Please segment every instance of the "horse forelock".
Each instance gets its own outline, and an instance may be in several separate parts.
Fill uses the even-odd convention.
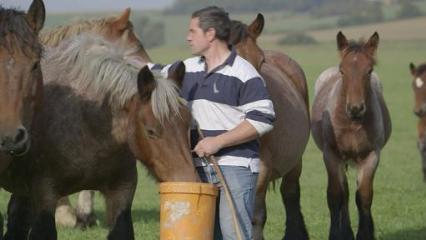
[[[19,11],[12,9],[5,9],[0,6],[0,46],[5,48],[9,51],[13,52],[14,50],[18,50],[22,51],[25,55],[30,56],[35,53],[38,57],[41,55],[43,49],[41,43],[40,43],[36,34],[28,24],[25,18],[25,12]]]
[[[420,64],[422,65],[417,66],[416,71],[415,69],[416,76],[419,76],[425,73],[426,73],[426,63],[424,64]]]
[[[127,55],[132,52],[108,41],[98,36],[90,34],[83,34],[62,43],[55,48],[52,55],[47,58],[50,63],[58,66],[66,76],[60,81],[65,81],[79,92],[92,92],[97,95],[96,99],[103,99],[108,96],[110,105],[114,107],[121,108],[137,93],[137,81],[139,69],[142,65],[135,64],[135,59]],[[173,82],[167,79],[159,72],[153,72],[157,85],[151,95],[151,103],[154,116],[162,123],[174,114],[179,114],[179,109],[182,104],[177,87]]]
[[[355,53],[359,54],[360,53],[365,54],[370,57],[373,63],[374,66],[376,63],[375,55],[370,54],[366,49],[365,46],[366,41],[362,39],[358,41],[349,41],[349,46],[342,50],[342,59],[346,56],[351,53]]]
[[[158,70],[153,70],[154,76],[157,82],[157,86],[152,93],[151,98],[151,102],[154,116],[159,120],[161,124],[164,124],[167,119],[171,119],[172,116],[182,117],[179,110],[181,106],[185,106],[186,104],[185,100],[179,96],[179,89],[177,85],[171,80],[166,78],[162,72]]]

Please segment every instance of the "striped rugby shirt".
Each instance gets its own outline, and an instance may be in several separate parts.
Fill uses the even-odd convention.
[[[198,124],[205,137],[211,137],[216,136],[234,128],[244,120],[246,120],[253,125],[259,136],[271,130],[275,115],[272,102],[267,91],[264,80],[250,63],[238,55],[233,48],[231,54],[224,63],[207,74],[207,68],[203,57],[196,57],[190,58],[184,61],[186,72],[181,91],[181,96],[188,101],[188,105],[195,120],[191,130],[191,147],[194,148],[199,138],[195,122]],[[259,141],[256,139],[245,143],[234,146],[224,148],[215,154],[214,153],[219,165],[226,165],[250,167],[252,172],[259,172]],[[175,64],[163,67],[157,64],[149,66],[153,69],[161,68],[164,72],[175,66]],[[201,166],[207,164],[194,156],[196,165]]]

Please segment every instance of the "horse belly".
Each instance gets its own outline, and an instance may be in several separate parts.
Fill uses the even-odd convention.
[[[303,98],[289,78],[285,74],[274,75],[276,69],[272,66],[266,64],[262,69],[261,73],[264,78],[273,103],[276,116],[273,130],[265,135],[261,140],[261,152],[267,152],[261,158],[276,177],[282,176],[289,171],[300,161],[308,141],[310,128],[309,125],[309,117],[308,110]]]

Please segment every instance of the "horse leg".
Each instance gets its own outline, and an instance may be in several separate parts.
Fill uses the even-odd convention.
[[[61,198],[58,202],[56,209],[55,216],[55,221],[57,226],[68,227],[72,228],[76,226],[77,220],[77,219],[75,211],[71,205],[71,204],[67,195],[66,197]]]
[[[77,226],[78,226],[83,229],[97,225],[96,224],[96,220],[97,220],[96,216],[94,212],[94,199],[95,191],[89,190],[85,190],[80,192],[78,197],[77,212]]]
[[[55,211],[59,198],[59,194],[55,194],[52,188],[52,183],[49,181],[44,181],[40,180],[33,183],[33,189],[31,194],[32,198],[31,198],[33,210],[33,221],[31,227],[31,229],[28,240],[57,240],[57,234],[55,222]]]
[[[423,179],[426,183],[426,148],[425,141],[424,137],[422,140],[421,137],[418,141],[418,148],[420,152],[421,156],[422,163]]]
[[[255,203],[253,219],[253,226],[252,231],[254,240],[263,240],[264,238],[263,233],[263,229],[266,222],[267,216],[266,206],[266,202],[265,202],[268,183],[269,178],[267,172],[269,171],[263,166],[261,166],[261,171],[259,172],[256,189]]]
[[[15,195],[17,194],[12,194],[9,201],[8,206],[7,213],[8,217],[7,226],[7,231],[4,237],[5,240],[14,239],[23,239],[21,240],[27,239],[28,234],[30,227],[30,220],[31,214],[30,203],[30,199],[26,197]]]
[[[361,162],[358,166],[357,186],[356,199],[356,203],[358,208],[359,218],[359,223],[357,235],[357,240],[370,240],[374,239],[374,226],[373,219],[371,213],[371,209],[373,194],[373,182],[376,168],[377,168],[379,160],[379,153],[372,151],[368,157]]]
[[[280,189],[282,198],[286,211],[286,228],[285,233],[284,240],[302,240],[309,239],[302,213],[301,214],[300,197],[300,188],[299,179],[301,174],[302,168],[302,163],[301,161],[289,172],[282,178],[281,186]]]
[[[354,239],[353,233],[350,222],[348,206],[348,200],[349,196],[347,178],[346,178],[344,162],[330,149],[324,148],[324,160],[328,175],[327,200],[331,219],[329,235],[329,240],[350,240]]]
[[[131,177],[130,179],[124,180],[107,189],[107,190],[102,191],[106,199],[107,223],[110,228],[110,231],[108,235],[108,240],[134,240],[134,233],[132,220],[131,213],[131,208],[134,195],[136,188],[137,180],[137,176],[136,167],[125,177]]]

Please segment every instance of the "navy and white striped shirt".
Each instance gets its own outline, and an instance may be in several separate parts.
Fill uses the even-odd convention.
[[[181,94],[187,101],[193,117],[198,124],[205,137],[209,137],[216,136],[232,129],[239,125],[243,120],[247,120],[256,130],[259,136],[271,130],[275,115],[272,102],[266,89],[265,82],[253,66],[237,54],[233,48],[229,57],[224,63],[208,73],[205,62],[203,57],[196,57],[190,58],[184,61],[186,72],[181,90]],[[253,140],[242,144],[221,149],[215,156],[219,165],[229,165],[250,167],[253,172],[258,172],[259,168],[259,144],[258,140]],[[198,141],[198,135],[195,123],[191,132],[191,144],[193,148]],[[167,65],[162,71],[167,71],[174,65]],[[160,67],[159,65],[150,65],[154,69]],[[200,161],[195,163],[200,166]]]

